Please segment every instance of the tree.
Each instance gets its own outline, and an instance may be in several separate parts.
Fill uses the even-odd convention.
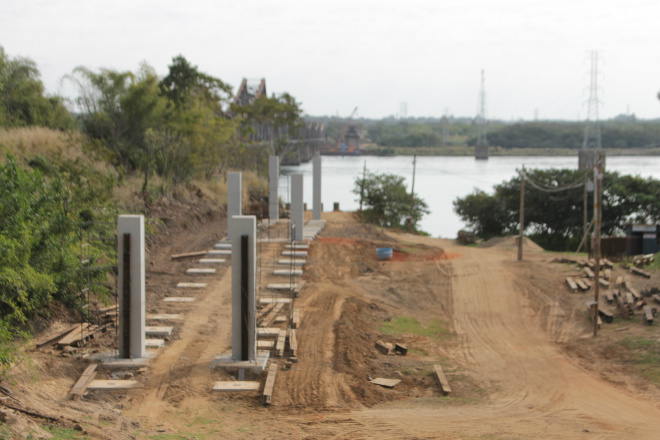
[[[528,184],[525,195],[525,224],[530,236],[545,248],[553,250],[567,250],[577,248],[583,234],[583,186],[559,192],[543,192]],[[645,179],[638,176],[621,176],[617,173],[606,172],[603,181],[603,195],[602,230],[605,235],[622,235],[625,224],[631,222],[660,222],[660,181],[651,178]],[[518,233],[518,226],[520,199],[520,177],[515,177],[510,180],[495,186],[492,196],[479,190],[463,198],[457,198],[454,202],[454,210],[478,236],[486,239],[494,236]],[[526,170],[531,180],[552,187],[562,187],[584,180],[586,176],[584,171],[564,169],[552,169],[548,170]],[[591,219],[593,206],[590,200],[587,216]]]
[[[58,97],[45,97],[44,92],[44,87],[39,77],[39,72],[34,61],[22,57],[10,59],[0,45],[0,126],[15,127],[34,125],[60,129],[68,129],[74,127],[74,120],[64,105],[62,99]]]
[[[403,219],[409,215],[411,197],[407,192],[403,177],[391,174],[375,174],[368,171],[364,178],[356,178],[353,193],[361,197],[363,204],[366,208],[360,214],[365,221],[387,227],[400,227]],[[429,213],[427,204],[420,198],[414,196],[413,205],[412,225],[416,225],[423,215]]]

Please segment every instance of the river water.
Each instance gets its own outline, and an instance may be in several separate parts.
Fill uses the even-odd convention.
[[[486,161],[478,161],[471,157],[417,157],[415,184],[415,194],[425,200],[431,212],[422,218],[420,228],[435,237],[454,238],[459,230],[466,227],[453,210],[452,202],[458,197],[463,197],[478,188],[491,194],[494,185],[511,179],[523,165],[527,168],[577,168],[578,157],[493,157]],[[332,210],[334,202],[339,202],[342,211],[353,211],[359,208],[359,198],[352,192],[356,178],[362,175],[365,162],[368,171],[375,173],[390,173],[405,177],[405,182],[410,192],[413,170],[413,156],[377,157],[372,156],[358,157],[322,156],[322,199],[325,211]],[[660,157],[622,156],[606,158],[606,170],[629,174],[660,178]],[[299,166],[282,166],[278,191],[283,201],[290,202],[289,174],[300,171],[304,176],[304,200],[310,210],[312,205],[312,165],[310,161]]]

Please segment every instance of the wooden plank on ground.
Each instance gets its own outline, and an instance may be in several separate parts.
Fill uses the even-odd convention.
[[[589,288],[585,282],[584,284],[584,281],[580,279],[576,279],[575,282],[579,288],[579,289],[583,291],[587,291]]]
[[[660,294],[655,294],[651,297],[653,298],[655,302],[660,303]]]
[[[394,388],[397,384],[401,382],[401,381],[402,380],[398,379],[377,378],[368,382],[374,384],[388,388]]]
[[[644,306],[643,310],[644,312],[645,320],[648,325],[652,325],[653,323],[654,316],[653,315],[651,307],[647,306]]]
[[[263,394],[264,398],[264,404],[267,405],[271,404],[273,395],[275,381],[278,367],[278,363],[270,363],[268,370],[268,373],[264,388]]]
[[[89,332],[90,325],[89,323],[85,323],[81,325],[78,325],[76,329],[69,333],[58,341],[58,346],[62,347],[73,344],[85,338],[90,336],[90,330]]]
[[[612,323],[614,318],[613,314],[601,307],[600,306],[598,311],[600,318],[606,323]]]
[[[300,320],[301,320],[300,316],[300,312],[299,308],[295,307],[293,311],[292,321],[291,326],[292,328],[297,329],[300,327]]]
[[[612,291],[607,291],[605,294],[606,299],[608,303],[612,303],[614,300],[614,295]]]
[[[295,329],[291,329],[289,333],[289,345],[291,352],[292,357],[297,357],[297,340],[296,331]]]
[[[452,391],[441,366],[442,365],[434,365],[434,367],[435,373],[440,385],[441,390],[443,394],[443,395],[447,395],[451,393]]]
[[[70,395],[73,400],[77,400],[83,396],[89,385],[93,381],[95,377],[98,364],[94,363],[88,366],[84,371],[81,376],[75,384],[71,390]]]
[[[94,380],[89,383],[88,390],[119,390],[135,388],[139,386],[139,382],[132,380]]]
[[[41,348],[41,347],[55,342],[55,341],[60,339],[76,329],[76,328],[80,328],[80,324],[76,324],[64,330],[44,337],[38,340],[35,344],[35,348]]]
[[[284,303],[279,302],[281,303],[276,303],[272,311],[264,320],[261,325],[264,327],[270,327],[273,323],[278,314],[279,314],[284,306]]]
[[[594,278],[595,275],[591,268],[587,267],[585,267],[584,270],[585,275],[590,278]]]
[[[606,280],[602,278],[599,278],[599,283],[603,288],[608,289],[609,289],[610,285],[609,281]]]
[[[179,314],[147,314],[146,317],[147,320],[179,320],[183,319],[183,315]]]
[[[569,286],[571,290],[576,291],[578,288],[577,284],[575,282],[572,277],[568,277],[567,276],[566,281]]]
[[[606,280],[610,280],[612,275],[612,269],[605,269],[604,273],[604,277]]]
[[[278,328],[270,328],[258,327],[257,329],[257,333],[258,337],[278,337],[279,335],[280,329]]]
[[[209,285],[206,283],[195,283],[179,282],[176,287],[180,289],[202,289],[207,287]]]
[[[269,351],[273,349],[275,345],[275,341],[271,340],[258,340],[257,343],[257,349],[260,350],[267,350]]]
[[[205,256],[207,253],[207,251],[197,251],[199,252],[194,252],[178,254],[171,255],[171,259],[174,260],[182,259],[187,258],[192,258],[201,256]]]
[[[616,279],[615,286],[619,287],[624,283],[623,278],[622,276],[618,276]]]
[[[214,383],[213,391],[227,392],[242,391],[259,391],[260,383],[256,381],[218,381]]]
[[[282,357],[284,352],[287,334],[287,330],[283,329],[279,331],[279,333],[275,350],[275,356],[278,357]]]

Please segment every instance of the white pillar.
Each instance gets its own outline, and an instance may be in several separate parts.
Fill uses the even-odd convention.
[[[227,175],[227,195],[228,199],[227,208],[227,229],[228,239],[232,241],[231,229],[232,217],[242,215],[242,174],[239,172],[229,172]]]
[[[119,354],[120,358],[144,358],[146,353],[145,344],[145,240],[144,217],[140,215],[120,215],[118,219],[118,281],[119,329],[118,333],[120,350]],[[129,240],[130,252],[125,256],[125,240]],[[130,267],[125,267],[126,258],[130,258]],[[125,273],[130,277],[125,284]],[[130,293],[130,295],[125,303],[125,296]],[[125,292],[125,288],[130,289],[129,292]],[[128,331],[128,339],[124,338]]]
[[[273,156],[269,156],[269,220],[279,220],[279,200],[278,196],[279,174],[279,156],[275,155]]]
[[[303,173],[293,173],[291,176],[291,223],[292,227],[295,226],[295,234],[291,239],[297,241],[303,240],[304,217],[303,198]]]
[[[313,218],[315,220],[321,220],[322,212],[321,186],[322,168],[322,163],[320,154],[316,154],[312,159],[313,165]]]
[[[256,266],[257,262],[256,245],[256,216],[234,216],[231,223],[232,253],[232,358],[237,361],[256,360]],[[242,243],[244,237],[247,237],[247,254],[244,259]],[[246,300],[244,303],[242,286],[245,279],[247,283]],[[244,326],[248,326],[245,333],[248,340],[244,340]],[[247,280],[243,276],[243,270],[247,270]],[[243,350],[243,344],[247,344],[247,354]],[[242,268],[246,259],[247,266]]]

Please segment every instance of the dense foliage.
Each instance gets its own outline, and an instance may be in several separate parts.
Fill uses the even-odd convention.
[[[13,156],[8,155],[5,164],[0,164],[0,268],[0,341],[10,339],[27,320],[36,314],[45,312],[51,300],[56,299],[71,307],[77,306],[83,283],[80,241],[82,230],[90,227],[88,222],[93,219],[103,220],[111,213],[103,208],[107,205],[113,182],[111,177],[89,169],[78,161],[64,160],[54,162],[37,156],[30,163],[32,168],[21,167]],[[89,254],[92,258],[91,267],[100,260],[104,260],[108,252],[113,252],[103,243],[91,245]],[[88,269],[89,280],[102,281],[106,274],[100,270]],[[0,364],[6,364],[12,360],[7,347],[1,347],[4,354],[0,356]],[[92,210],[89,206],[95,206],[101,209]]]
[[[575,250],[582,238],[583,230],[583,187],[552,193],[543,192],[527,184],[525,191],[525,227],[531,237],[544,248],[554,250]],[[604,235],[621,235],[625,224],[631,222],[660,222],[660,180],[605,172],[603,183],[603,213],[602,230]],[[520,205],[520,176],[495,186],[493,195],[478,190],[467,196],[454,200],[454,209],[461,218],[479,236],[486,239],[495,236],[518,233]],[[592,176],[590,172],[566,169],[552,169],[550,170],[527,170],[527,174],[532,180],[548,186],[563,187]],[[588,204],[588,219],[593,216],[593,197],[590,193]]]
[[[393,123],[380,122],[368,125],[367,137],[380,146],[387,147],[434,147],[465,144],[469,136],[476,135],[475,126],[470,122],[460,122],[443,119],[442,121],[432,122],[422,122],[400,121]],[[443,129],[446,135],[443,142]]]
[[[403,177],[391,174],[375,174],[368,171],[363,178],[356,178],[353,193],[357,195],[364,209],[360,212],[362,217],[365,221],[387,227],[398,227],[402,225],[402,220],[410,215],[410,209],[411,197],[406,188]],[[416,225],[425,213],[429,213],[427,205],[422,199],[414,196],[412,218],[412,226]]]
[[[62,129],[73,127],[74,121],[60,98],[44,96],[44,87],[39,77],[39,73],[35,63],[27,58],[10,58],[5,54],[4,50],[0,45],[0,127],[18,127],[34,125]]]
[[[523,148],[546,149],[560,148],[575,149],[582,148],[584,137],[585,123],[553,122],[527,122],[503,126],[488,134],[489,144],[507,149]],[[608,149],[656,148],[660,146],[660,124],[655,122],[619,121],[608,121],[601,124],[602,147]]]

